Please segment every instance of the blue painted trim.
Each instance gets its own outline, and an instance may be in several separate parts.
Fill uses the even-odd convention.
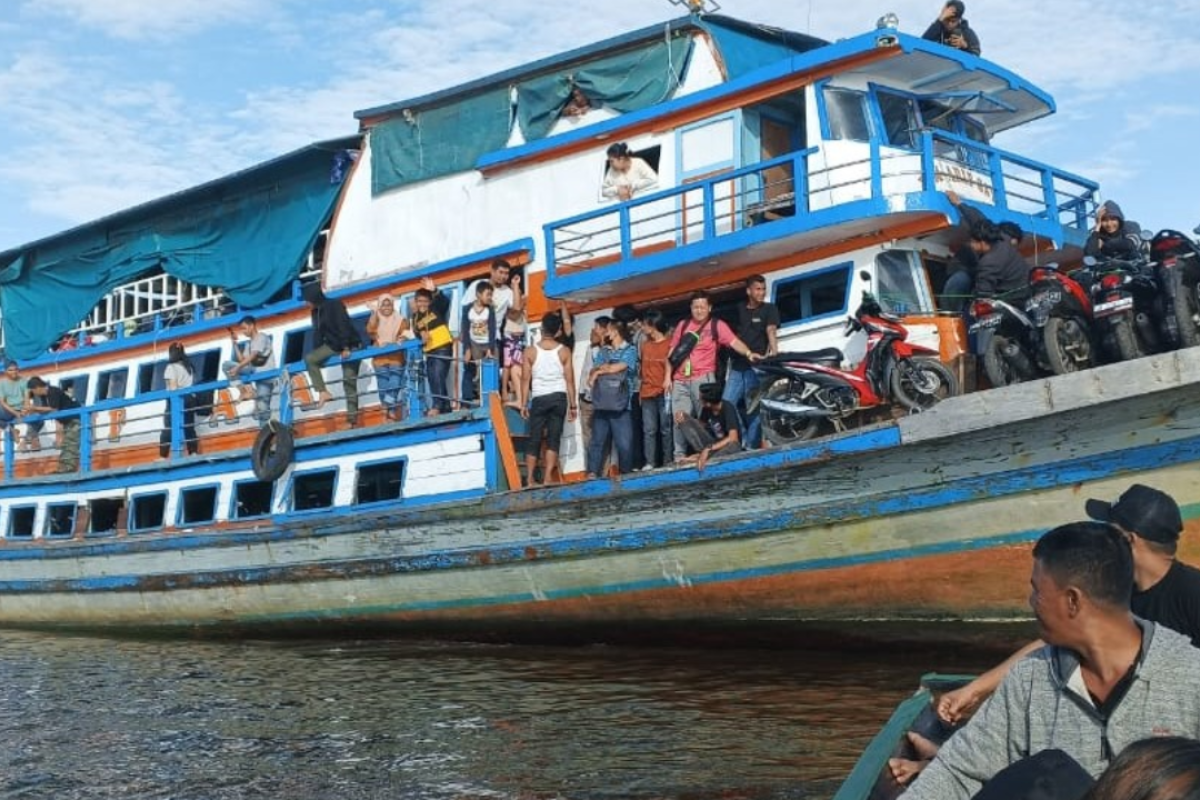
[[[534,539],[489,549],[439,551],[418,556],[340,564],[342,577],[385,572],[422,572],[478,566],[484,554],[488,564],[529,562],[531,549],[538,559],[577,558],[707,541],[763,535],[793,527],[827,524],[929,510],[976,501],[982,497],[1001,497],[1110,477],[1116,474],[1195,462],[1200,436],[1171,443],[1067,460],[1055,465],[1041,465],[982,477],[961,479],[946,485],[917,492],[893,493],[864,501],[852,500],[815,509],[801,508],[723,524],[697,526],[690,520],[637,531],[609,532],[549,542]],[[967,551],[1030,540],[1044,531],[1037,529],[984,538],[804,561],[769,567],[691,576],[692,582],[726,580],[876,562],[903,560],[923,555]],[[180,574],[177,580],[188,585],[215,585],[228,581],[240,584],[294,580],[295,571],[306,567],[284,567],[197,574]],[[706,475],[713,480],[729,479],[746,470],[737,461],[756,465],[755,471],[763,469],[766,457],[714,461]],[[563,500],[600,497],[610,481],[591,481],[586,484],[542,491]],[[108,576],[71,582],[71,590],[135,588],[136,576]],[[0,582],[0,591],[38,591],[46,582],[33,581]],[[694,486],[692,470],[677,470],[661,475],[639,476],[651,479],[685,478]],[[578,595],[607,590],[592,586],[576,591]],[[51,582],[55,591],[63,591],[62,582]],[[471,600],[473,604],[487,605],[486,601]],[[0,551],[0,561],[11,554]],[[504,512],[492,507],[490,513]],[[181,540],[171,539],[179,548]]]

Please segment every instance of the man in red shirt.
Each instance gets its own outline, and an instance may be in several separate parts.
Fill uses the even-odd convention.
[[[753,362],[762,358],[739,339],[725,322],[712,317],[712,308],[709,296],[706,292],[698,291],[692,295],[690,317],[679,324],[672,335],[670,363],[663,389],[669,393],[675,420],[674,441],[674,461],[681,461],[687,454],[687,441],[680,427],[685,417],[697,417],[703,406],[699,388],[703,384],[718,382],[717,372],[719,349],[723,346]],[[679,358],[681,342],[692,347],[685,357]]]

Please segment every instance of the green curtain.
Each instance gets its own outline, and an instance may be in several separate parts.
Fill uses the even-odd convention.
[[[507,144],[512,122],[511,90],[505,87],[436,107],[397,114],[370,129],[372,180],[372,192],[376,195],[403,185],[473,168],[476,161],[485,153],[501,149]]]
[[[520,83],[517,88],[517,119],[526,142],[544,138],[558,119],[569,98],[574,83],[594,102],[609,106],[621,114],[646,108],[671,98],[679,85],[693,47],[693,39],[687,35],[679,35],[667,42],[663,41],[581,65],[569,71],[537,77]]]

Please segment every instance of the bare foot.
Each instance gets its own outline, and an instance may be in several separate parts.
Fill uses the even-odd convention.
[[[319,394],[315,406],[315,408],[319,409],[333,399],[332,393],[324,391]]]
[[[929,761],[903,759],[899,758],[893,758],[888,760],[888,767],[894,780],[902,786],[908,785],[929,763]]]

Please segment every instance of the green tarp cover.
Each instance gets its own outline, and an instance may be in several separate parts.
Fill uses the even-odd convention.
[[[436,107],[398,114],[371,128],[372,192],[376,195],[403,185],[471,169],[482,154],[504,148],[507,143],[512,122],[511,91],[507,86]]]
[[[720,18],[711,18],[701,23],[713,39],[724,64],[728,80],[736,79],[757,69],[824,45],[823,41],[806,35],[769,27],[762,27],[752,31],[745,30],[746,24]]]
[[[572,84],[578,86],[593,102],[610,107],[621,114],[646,108],[671,98],[679,85],[691,53],[693,38],[684,32],[671,39],[603,58],[556,74],[540,76],[520,83],[517,88],[517,116],[525,141],[532,141],[545,137],[560,115],[570,96]]]
[[[259,170],[247,171],[226,182],[215,182],[150,205],[143,214],[116,214],[109,224],[94,223],[0,257],[0,294],[7,358],[32,359],[41,356],[65,332],[77,326],[112,289],[159,269],[190,283],[219,287],[242,307],[260,306],[297,276],[326,220],[330,217],[342,183],[331,181],[332,151],[310,148],[280,159]]]

